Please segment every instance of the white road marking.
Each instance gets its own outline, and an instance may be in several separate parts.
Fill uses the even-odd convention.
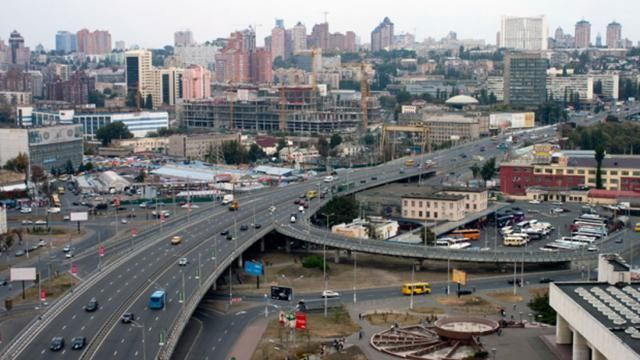
[[[155,321],[158,321],[159,320],[159,316],[156,316]]]
[[[134,356],[138,356],[138,352],[137,350],[134,354]]]
[[[82,326],[80,330],[83,331],[85,328],[85,326]]]
[[[108,301],[111,301],[112,299],[112,297],[110,297],[109,296]]]
[[[221,338],[218,338],[218,342],[221,342]]]
[[[62,330],[65,330],[67,326],[65,324],[62,328]]]
[[[114,351],[113,356],[115,357],[117,354],[118,352],[116,351],[118,350]]]
[[[123,337],[121,340],[121,343],[124,343],[125,339]]]
[[[46,349],[43,349],[41,352],[41,354],[44,354],[46,351]]]
[[[72,320],[76,318],[76,314],[75,313],[72,317]]]

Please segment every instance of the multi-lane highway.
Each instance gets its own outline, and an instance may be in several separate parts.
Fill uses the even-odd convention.
[[[5,350],[2,358],[46,359],[55,358],[169,358],[172,351],[188,319],[207,290],[243,251],[273,229],[302,240],[323,243],[334,247],[417,258],[438,257],[447,258],[454,254],[468,254],[469,252],[447,252],[406,245],[355,241],[330,235],[301,221],[293,225],[287,221],[294,210],[293,200],[308,190],[324,186],[320,178],[303,183],[272,189],[242,197],[240,211],[229,212],[226,207],[204,207],[193,213],[188,222],[183,218],[165,224],[162,230],[157,227],[149,232],[140,234],[132,248],[127,240],[114,243],[112,252],[117,254],[98,271],[88,276],[75,289],[50,307],[40,320],[34,320]],[[404,173],[399,173],[404,161],[397,160],[377,167],[356,170],[340,176],[356,183],[355,191],[414,176],[425,170],[418,167],[405,169]],[[452,149],[421,156],[417,160],[431,159],[437,162],[439,171],[446,174],[457,169],[467,170],[473,161],[470,156],[461,160],[460,154],[474,155],[479,146],[487,147],[486,156],[495,156],[497,151],[487,138],[476,142],[462,144]],[[147,305],[149,296],[155,289],[164,289],[167,293],[167,305],[161,310],[150,310]],[[53,354],[48,348],[52,336],[63,336],[68,343],[63,351]],[[68,344],[74,336],[86,336],[89,345],[83,350],[73,351]],[[123,312],[134,312],[136,319],[133,324],[123,324],[119,321]],[[99,310],[90,313],[82,308],[93,297],[99,302]],[[553,135],[556,130],[552,127],[535,130],[539,134]],[[228,228],[235,237],[230,242],[219,234]],[[262,228],[251,227],[246,231],[240,231],[241,224],[260,223]],[[182,244],[172,246],[169,240],[175,235],[182,236]],[[306,215],[318,210],[321,200],[314,200]],[[177,266],[180,257],[189,257],[188,266]],[[526,258],[545,262],[545,257],[536,258],[537,254],[528,254]],[[267,209],[275,204],[277,211],[271,213]],[[475,261],[478,251],[473,256],[462,260]],[[487,254],[492,261],[496,261],[495,255]],[[561,253],[555,256],[569,256]],[[568,261],[569,257],[558,260]]]

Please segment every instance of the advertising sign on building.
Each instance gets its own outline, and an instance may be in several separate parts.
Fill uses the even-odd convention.
[[[412,105],[402,105],[401,110],[403,115],[404,114],[416,114],[417,112],[417,107]]]
[[[490,114],[489,120],[489,125],[491,129],[508,129],[533,128],[535,125],[535,113],[531,112],[527,112],[525,113],[498,113]]]

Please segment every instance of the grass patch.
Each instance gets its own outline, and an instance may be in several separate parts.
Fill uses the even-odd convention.
[[[272,359],[282,360],[289,348],[289,354],[296,358],[302,359],[305,355],[318,354],[322,343],[329,343],[333,338],[342,337],[347,337],[360,329],[358,325],[354,323],[344,307],[340,307],[329,312],[326,319],[322,313],[312,313],[307,315],[307,331],[296,331],[296,345],[294,349],[292,342],[287,343],[288,329],[283,329],[277,320],[271,320],[266,328],[261,341],[257,347],[251,359],[256,360]],[[321,339],[327,339],[323,342]],[[347,357],[350,359],[355,357]]]
[[[488,315],[497,313],[499,311],[499,307],[495,304],[489,302],[478,296],[463,296],[459,298],[454,296],[449,296],[447,297],[436,297],[436,301],[450,308],[455,312],[459,313],[479,315]]]
[[[51,280],[47,279],[42,282],[42,288],[46,293],[46,297],[47,301],[57,298],[77,283],[78,279],[67,273],[65,273]],[[33,302],[37,301],[39,298],[38,286],[25,288],[25,299],[22,298],[22,293],[19,294],[12,298],[13,304],[19,304]],[[17,281],[13,286],[22,286]]]
[[[363,316],[370,324],[376,326],[385,325],[389,325],[397,323],[403,325],[413,325],[421,323],[424,318],[421,316],[405,313],[400,313],[387,312],[383,313],[379,313],[367,314]]]
[[[520,303],[524,300],[522,296],[520,295],[513,295],[513,293],[508,291],[503,291],[505,292],[491,292],[487,294],[489,296],[497,300],[509,303]]]

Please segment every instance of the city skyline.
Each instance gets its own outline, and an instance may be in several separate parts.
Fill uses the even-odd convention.
[[[332,32],[355,31],[362,43],[369,43],[371,32],[387,15],[396,26],[395,34],[415,33],[417,42],[427,37],[442,38],[450,31],[456,31],[459,38],[482,39],[491,44],[495,44],[496,33],[500,28],[500,16],[535,16],[544,14],[548,17],[549,35],[558,27],[562,27],[565,33],[572,33],[576,22],[584,18],[591,23],[591,42],[595,42],[596,33],[606,34],[606,25],[615,20],[622,25],[622,38],[629,38],[635,45],[640,38],[640,24],[634,21],[633,14],[640,10],[640,4],[610,4],[604,12],[595,2],[571,1],[558,4],[551,1],[525,2],[514,3],[501,0],[496,0],[481,4],[466,0],[428,4],[418,1],[410,1],[402,8],[386,8],[370,2],[345,3],[331,0],[320,4],[306,4],[302,13],[298,2],[287,0],[274,5],[255,1],[242,1],[217,5],[201,0],[184,0],[178,4],[186,11],[179,11],[174,2],[166,1],[155,2],[152,7],[147,3],[133,3],[122,0],[113,0],[108,7],[97,4],[86,5],[76,0],[62,0],[46,11],[32,11],[43,6],[43,0],[26,0],[19,3],[11,2],[3,5],[5,9],[0,16],[0,38],[6,41],[11,30],[18,30],[25,39],[26,45],[33,47],[41,42],[48,50],[55,47],[55,33],[60,30],[75,32],[83,28],[91,30],[108,30],[112,35],[113,41],[124,40],[128,45],[138,45],[144,48],[156,48],[172,44],[174,31],[189,29],[194,33],[195,40],[199,42],[227,36],[233,31],[257,25],[257,38],[260,44],[274,26],[276,18],[283,19],[286,28],[291,28],[299,21],[303,23],[309,33],[313,24],[324,22],[325,12]],[[359,12],[358,21],[354,23],[353,16]],[[225,14],[218,20],[216,13]],[[29,18],[28,22],[14,19]]]

